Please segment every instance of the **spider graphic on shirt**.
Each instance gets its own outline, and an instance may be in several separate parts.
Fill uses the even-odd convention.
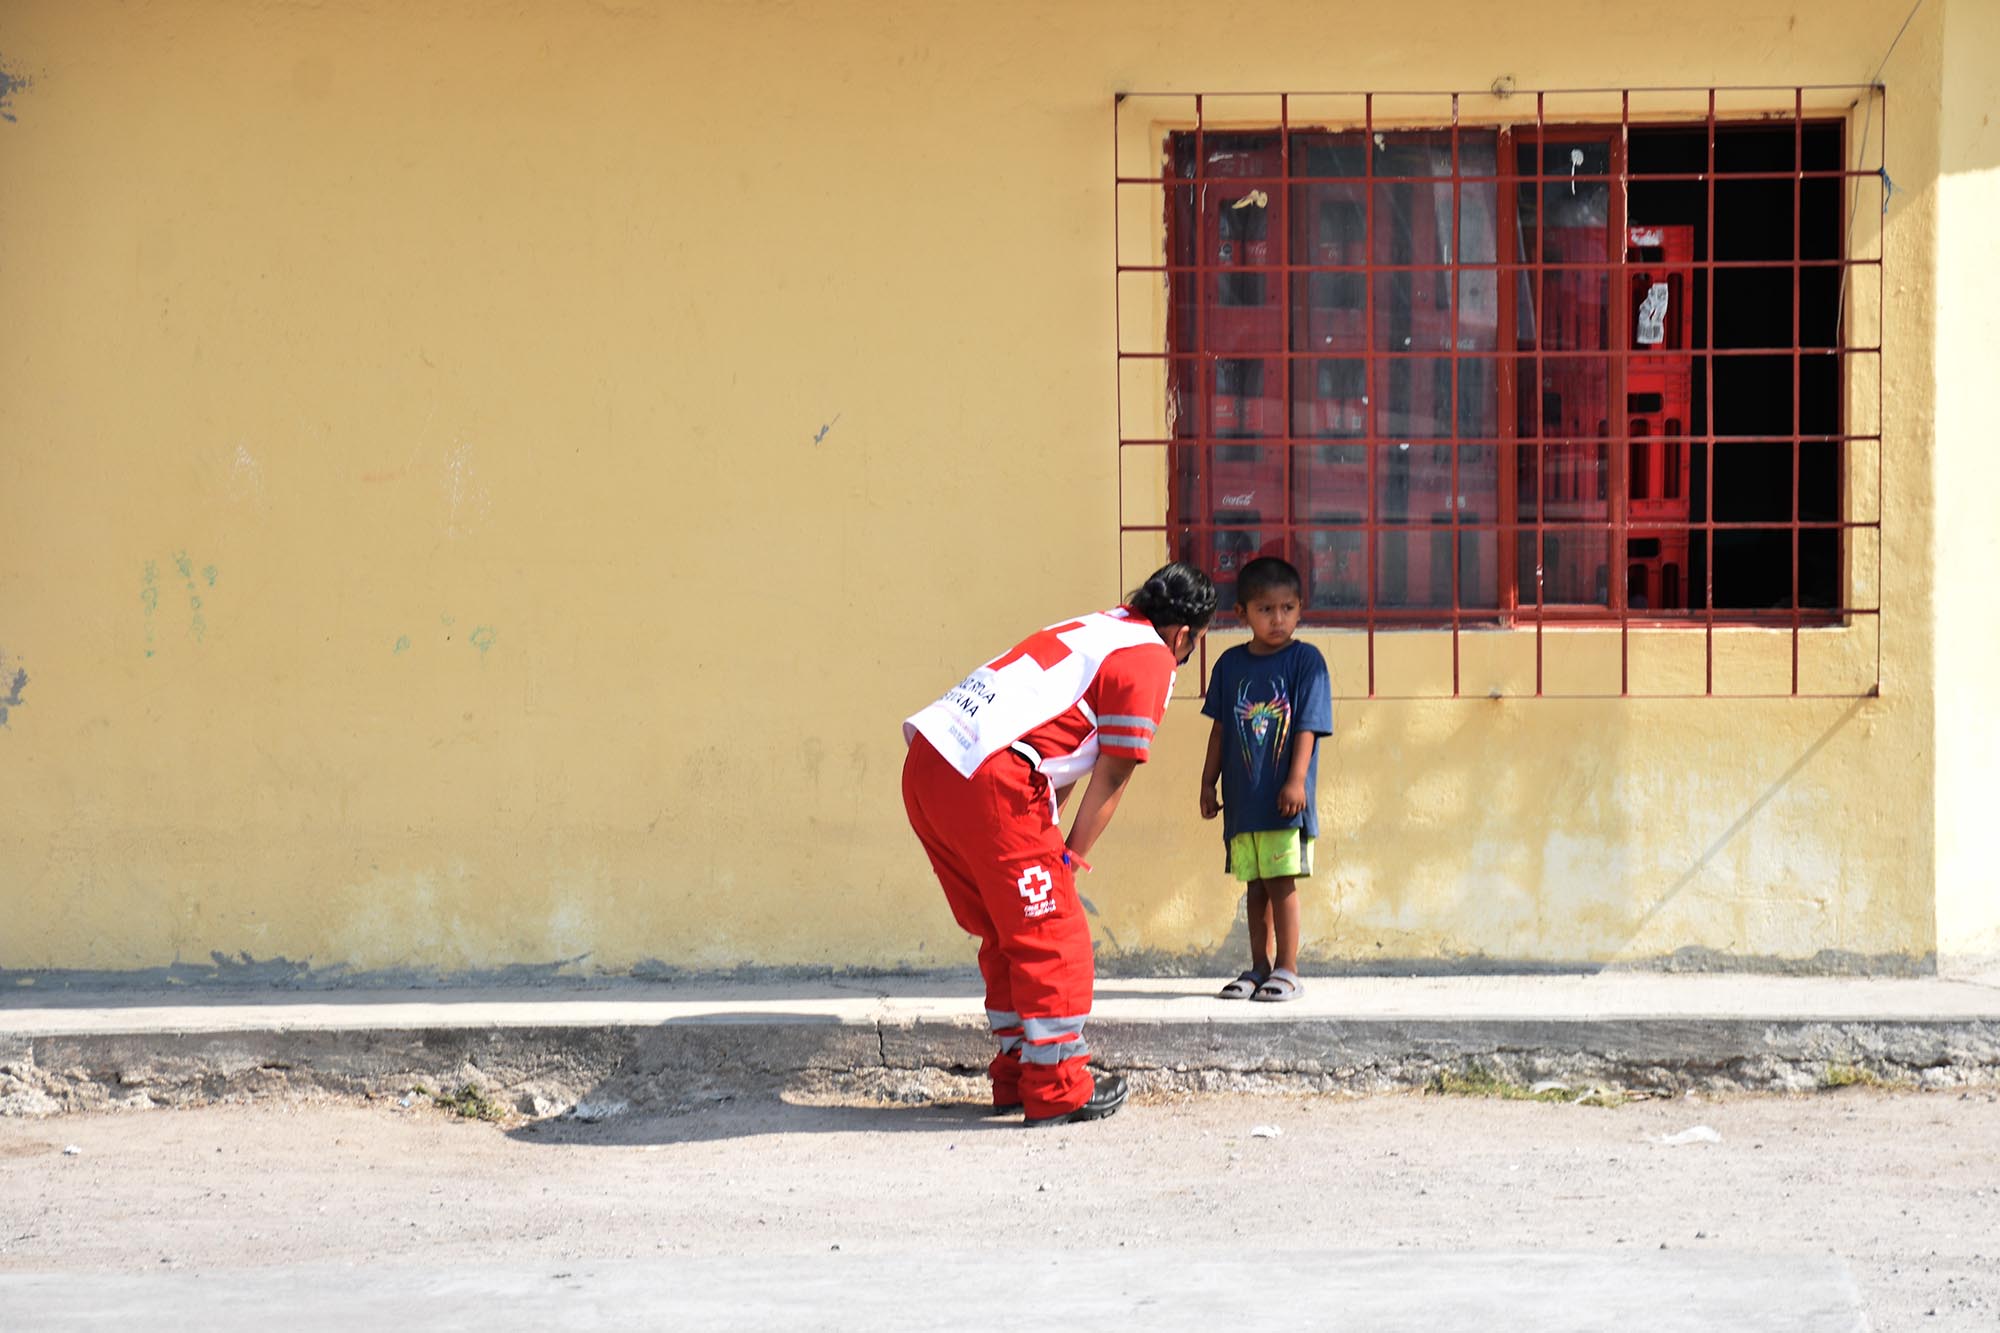
[[[1268,752],[1275,772],[1281,764],[1292,716],[1292,706],[1282,678],[1272,681],[1274,693],[1272,699],[1253,702],[1249,697],[1250,683],[1246,681],[1239,685],[1235,714],[1245,773],[1255,777],[1259,752]]]

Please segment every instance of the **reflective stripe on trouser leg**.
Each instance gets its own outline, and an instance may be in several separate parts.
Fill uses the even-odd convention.
[[[989,1025],[1004,1053],[1016,1054],[1020,1052],[1025,1034],[1021,1017],[1016,1013],[987,1009]]]
[[[1022,1068],[1020,1056],[1024,1040],[1024,1032],[1020,1016],[1010,1011],[987,1009],[987,1016],[994,1035],[999,1044],[999,1051],[989,1063],[988,1073],[992,1088],[993,1103],[997,1106],[1006,1106],[1022,1102],[1021,1081]]]
[[[1081,1032],[1088,1015],[1042,1018],[1029,1017],[1023,1020],[1024,1042],[1020,1053],[1022,1061],[1027,1064],[1050,1066],[1087,1056],[1090,1050]]]

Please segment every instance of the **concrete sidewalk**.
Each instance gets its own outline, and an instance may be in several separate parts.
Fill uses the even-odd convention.
[[[552,985],[507,990],[50,992],[24,986],[0,998],[0,1114],[172,1104],[312,1089],[372,1095],[468,1083],[522,1106],[672,1106],[737,1085],[804,1084],[900,1098],[964,1092],[991,1054],[975,982],[915,978],[832,978],[814,982]],[[1929,1086],[2000,1082],[2000,986],[1974,980],[1816,978],[1605,972],[1576,976],[1311,979],[1301,1000],[1280,1006],[1213,999],[1223,979],[1102,979],[1089,1033],[1100,1064],[1129,1072],[1142,1088],[1377,1091],[1422,1086],[1442,1073],[1478,1071],[1515,1083],[1557,1080],[1568,1086],[1805,1090],[1833,1077],[1871,1076]]]
[[[398,1324],[420,1309],[430,1330],[482,1330],[504,1326],[576,1330],[731,1326],[899,1331],[1005,1326],[1020,1319],[1017,1283],[996,1279],[1001,1272],[1062,1292],[1063,1318],[1077,1324],[1202,1333],[1239,1323],[1268,1291],[1283,1291],[1289,1325],[1405,1333],[1519,1327],[1527,1310],[1538,1333],[1584,1333],[1641,1325],[1653,1333],[1690,1333],[1753,1328],[1766,1333],[1859,1333],[1869,1327],[1854,1279],[1843,1261],[1831,1255],[1708,1252],[1381,1251],[1069,1249],[854,1254],[828,1253],[683,1259],[559,1261],[537,1265],[321,1266],[178,1273],[49,1274],[0,1272],[0,1307],[13,1326],[55,1331],[148,1323],[222,1330],[268,1329],[277,1310],[290,1330],[338,1330]],[[923,1299],[912,1298],[911,1274],[922,1273]]]

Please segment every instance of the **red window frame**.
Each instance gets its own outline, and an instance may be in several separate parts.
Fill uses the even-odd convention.
[[[1792,243],[1788,260],[1726,260],[1711,252],[1682,266],[1710,294],[1718,271],[1737,266],[1791,270],[1791,346],[1751,349],[1766,356],[1790,355],[1792,404],[1790,434],[1766,438],[1720,434],[1714,416],[1715,360],[1738,352],[1714,346],[1714,300],[1707,300],[1705,336],[1686,344],[1701,367],[1695,392],[1705,395],[1707,431],[1697,436],[1689,420],[1681,446],[1689,456],[1703,449],[1706,492],[1700,520],[1675,521],[1648,514],[1635,526],[1631,508],[1633,436],[1622,411],[1607,413],[1606,430],[1590,442],[1603,450],[1603,515],[1574,525],[1577,529],[1603,533],[1607,576],[1603,603],[1557,602],[1546,595],[1547,535],[1551,524],[1544,469],[1553,441],[1540,433],[1524,442],[1518,414],[1519,376],[1532,365],[1539,386],[1548,363],[1566,354],[1605,362],[1607,403],[1624,405],[1631,368],[1649,353],[1627,345],[1633,315],[1631,279],[1641,268],[1628,260],[1631,131],[1690,129],[1688,121],[1633,121],[1630,92],[1620,93],[1620,119],[1549,122],[1543,93],[1534,94],[1535,118],[1510,124],[1461,127],[1454,93],[1450,126],[1393,125],[1389,133],[1450,133],[1451,167],[1448,178],[1423,177],[1424,184],[1451,183],[1451,245],[1447,263],[1410,265],[1434,271],[1449,293],[1452,339],[1441,359],[1451,362],[1450,432],[1441,443],[1451,451],[1451,505],[1462,512],[1459,368],[1466,360],[1490,358],[1496,368],[1498,432],[1488,443],[1497,446],[1496,511],[1489,522],[1460,522],[1457,512],[1430,535],[1450,534],[1450,607],[1382,607],[1378,560],[1384,532],[1414,534],[1422,525],[1383,520],[1376,460],[1392,442],[1380,429],[1377,363],[1409,354],[1378,349],[1375,298],[1377,278],[1398,268],[1377,262],[1376,185],[1399,179],[1375,175],[1375,153],[1363,151],[1363,175],[1322,180],[1292,171],[1294,127],[1289,114],[1290,95],[1278,94],[1279,122],[1261,129],[1232,124],[1213,134],[1276,136],[1280,166],[1276,176],[1210,175],[1202,95],[1195,95],[1192,135],[1194,175],[1176,174],[1170,151],[1158,177],[1117,175],[1119,186],[1156,184],[1165,192],[1217,182],[1267,189],[1273,204],[1265,230],[1273,256],[1260,254],[1239,270],[1278,280],[1284,336],[1277,350],[1259,350],[1234,357],[1202,347],[1187,327],[1182,303],[1170,298],[1167,349],[1153,353],[1126,350],[1120,313],[1119,360],[1166,358],[1174,391],[1190,399],[1199,430],[1161,440],[1127,438],[1121,402],[1121,445],[1166,445],[1170,451],[1227,449],[1247,444],[1276,448],[1283,460],[1282,511],[1275,522],[1247,520],[1280,531],[1283,553],[1299,562],[1296,534],[1316,526],[1299,518],[1294,489],[1295,451],[1329,443],[1325,436],[1295,434],[1294,373],[1299,364],[1332,359],[1362,362],[1368,394],[1367,426],[1358,442],[1365,451],[1367,511],[1356,529],[1365,539],[1365,606],[1310,615],[1309,622],[1368,634],[1368,696],[1377,696],[1373,639],[1376,632],[1405,628],[1451,628],[1454,696],[1459,693],[1459,633],[1531,625],[1536,635],[1536,693],[1542,693],[1543,625],[1617,626],[1621,637],[1621,694],[1630,687],[1625,637],[1633,627],[1699,627],[1706,633],[1705,693],[1715,693],[1714,634],[1718,625],[1788,628],[1792,636],[1791,695],[1800,695],[1798,640],[1801,630],[1876,616],[1876,680],[1864,693],[1880,692],[1879,606],[1850,606],[1849,531],[1880,527],[1880,518],[1856,519],[1848,512],[1846,453],[1850,439],[1876,443],[1879,497],[1880,421],[1871,434],[1850,436],[1846,419],[1850,355],[1872,352],[1880,385],[1881,347],[1849,348],[1838,335],[1830,348],[1801,346],[1802,269],[1831,263],[1841,272],[1835,330],[1843,327],[1849,270],[1873,266],[1880,292],[1885,291],[1881,259],[1855,259],[1849,252],[1850,229],[1843,228],[1839,251],[1832,260],[1802,258],[1802,181],[1838,176],[1845,195],[1855,177],[1886,177],[1886,172],[1850,166],[1845,121],[1830,113],[1806,114],[1803,88],[1791,88],[1792,171],[1725,174],[1725,179],[1789,179],[1792,183]],[[1540,243],[1526,259],[1518,249],[1518,193],[1565,179],[1550,172],[1546,151],[1568,143],[1605,147],[1608,197],[1605,235],[1618,243],[1602,260],[1570,265],[1549,256]],[[1715,596],[1715,537],[1734,528],[1790,531],[1789,605],[1771,611],[1717,608]],[[1789,445],[1791,456],[1791,499],[1787,521],[1718,522],[1714,496],[1716,451],[1754,443]],[[1630,604],[1628,541],[1633,530],[1681,529],[1685,540],[1704,543],[1704,586],[1673,614]],[[1294,252],[1293,201],[1296,186],[1336,183],[1359,185],[1366,211],[1362,263],[1320,264]],[[1299,304],[1294,274],[1356,273],[1363,287],[1362,345],[1329,353],[1302,351],[1291,335]],[[1207,395],[1222,360],[1284,365],[1279,432],[1231,438],[1218,436]],[[1605,345],[1551,353],[1541,324],[1550,312],[1545,290],[1550,273],[1605,273],[1609,330]],[[1461,247],[1464,185],[1469,179],[1460,159],[1463,138],[1475,132],[1495,138],[1495,264],[1466,264]],[[1122,531],[1161,531],[1174,554],[1214,552],[1213,538],[1226,530],[1210,504],[1189,524],[1179,466],[1170,466],[1167,520],[1161,525],[1121,522]],[[1498,333],[1492,349],[1468,356],[1459,336],[1463,274],[1489,270],[1497,273]],[[1834,607],[1801,605],[1800,534],[1826,528],[1834,533]],[[1800,503],[1801,449],[1822,446],[1834,450],[1835,521],[1804,520]],[[1801,358],[1832,357],[1835,422],[1831,436],[1803,434]],[[1706,193],[1707,237],[1715,237],[1716,137],[1740,126],[1769,130],[1770,119],[1717,117],[1715,89],[1706,90],[1706,137],[1707,169],[1690,175]],[[1199,286],[1194,319],[1213,308],[1210,255],[1204,235],[1193,265],[1178,262],[1170,240],[1163,264],[1118,263],[1118,272],[1159,272],[1169,284],[1187,275]],[[1476,606],[1466,606],[1460,585],[1465,575],[1464,542],[1468,533],[1491,533],[1497,596]],[[1841,126],[1839,171],[1808,170],[1805,143],[1808,125]],[[1519,506],[1520,450],[1532,446],[1539,498],[1530,521]],[[1536,324],[1531,352],[1517,343],[1522,282],[1533,281]],[[1313,124],[1312,132],[1360,134],[1377,143],[1374,94],[1358,94],[1366,108],[1362,121],[1344,130]],[[1545,560],[1536,563],[1532,598],[1520,579],[1520,544],[1530,536]],[[1535,149],[1534,174],[1520,171],[1519,151]],[[1194,225],[1206,226],[1204,205],[1197,204]],[[1684,179],[1648,172],[1645,181]],[[1535,214],[1538,230],[1544,216],[1538,193]]]

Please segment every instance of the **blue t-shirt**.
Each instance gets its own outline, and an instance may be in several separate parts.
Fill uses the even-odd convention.
[[[1302,734],[1332,735],[1331,686],[1323,655],[1312,645],[1295,638],[1285,649],[1259,656],[1242,644],[1226,650],[1213,665],[1203,714],[1222,723],[1221,793],[1225,842],[1240,833],[1297,828],[1316,838],[1317,746],[1306,776],[1306,804],[1297,816],[1280,815],[1277,800],[1290,769],[1293,741]]]

